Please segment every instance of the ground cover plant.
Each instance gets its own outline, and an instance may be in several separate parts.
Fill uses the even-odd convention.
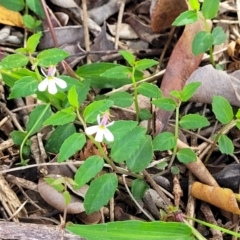
[[[12,25],[24,28],[27,36],[24,43],[5,56],[9,49],[2,47],[0,70],[3,95],[0,105],[3,117],[1,121],[1,140],[0,199],[3,210],[0,216],[3,220],[1,239],[12,239],[22,234],[26,238],[40,237],[37,232],[32,233],[31,229],[38,228],[44,231],[41,225],[27,224],[27,234],[16,224],[16,233],[7,234],[10,223],[27,220],[37,224],[41,218],[52,232],[44,235],[44,239],[70,236],[79,239],[224,239],[239,237],[238,222],[231,216],[240,214],[238,206],[239,163],[240,115],[239,82],[237,73],[231,76],[226,73],[226,64],[214,57],[215,48],[227,41],[228,37],[222,27],[215,26],[213,19],[219,17],[221,3],[217,0],[205,0],[201,2],[195,0],[183,1],[177,8],[174,1],[158,2],[152,7],[151,31],[144,28],[140,21],[126,13],[122,19],[124,6],[136,9],[142,14],[141,6],[149,6],[145,1],[128,2],[122,1],[119,6],[113,1],[93,3],[84,1],[79,5],[73,1],[62,4],[54,0],[47,2],[51,8],[72,8],[74,17],[79,18],[83,26],[75,29],[60,27],[63,35],[53,26],[54,22],[45,2],[12,0],[8,3],[0,1],[4,16],[8,16],[11,9],[18,20]],[[145,52],[126,48],[119,39],[121,35],[121,20],[133,28],[128,31],[136,34]],[[152,33],[170,28],[170,26],[185,26],[183,32],[177,32],[178,38],[171,47],[170,40],[174,38],[175,27],[166,31],[168,38],[164,40],[160,61],[154,43],[161,35]],[[95,10],[103,13],[109,9],[119,9],[118,21],[115,25],[117,32],[113,33],[110,26],[106,31],[106,16],[98,20]],[[228,48],[229,54],[236,63],[237,48],[231,43]],[[210,67],[202,61],[203,53],[209,53]],[[165,23],[164,15],[170,8],[171,23]],[[66,35],[70,37],[70,42],[58,45]],[[49,226],[51,221],[59,227],[54,230]],[[155,20],[163,28],[157,30]],[[75,32],[81,32],[73,42]],[[195,101],[204,95],[204,101]],[[16,193],[9,183],[17,187]],[[164,54],[169,54],[169,59],[164,59]],[[168,47],[172,48],[170,53],[166,53]],[[207,66],[198,67],[201,62]],[[225,87],[227,80],[231,87]],[[147,50],[143,44],[148,43]],[[222,162],[226,164],[217,168]],[[93,9],[87,12],[86,7]],[[167,68],[161,71],[162,65]],[[108,16],[114,16],[114,11]],[[219,83],[223,79],[224,85]]]

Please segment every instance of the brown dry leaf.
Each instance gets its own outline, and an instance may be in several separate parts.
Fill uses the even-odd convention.
[[[9,10],[6,8],[0,5],[0,23],[13,26],[20,27],[24,27],[24,26],[21,14],[17,12]]]
[[[83,223],[88,224],[96,224],[100,222],[101,220],[101,215],[100,211],[96,212],[95,212],[89,215],[88,215],[84,212],[83,212],[79,214],[78,213],[76,217],[80,219]]]
[[[240,210],[237,203],[236,199],[232,190],[225,188],[210,186],[203,184],[199,182],[195,182],[192,186],[191,190],[191,194],[196,198],[202,200],[220,208],[234,214],[240,214]]]
[[[122,39],[138,39],[138,36],[137,35],[129,24],[123,23],[121,23],[119,31],[119,38]],[[116,36],[116,24],[111,24],[113,25],[107,24],[108,28],[110,32],[113,36]]]
[[[179,15],[181,13],[187,10],[188,8],[185,0],[160,0],[162,1],[157,1],[157,2],[154,8],[150,7],[153,8],[153,12],[151,16],[151,25],[153,32],[159,32],[164,30],[170,27],[173,22]]]
[[[228,44],[227,51],[229,56],[232,57],[233,60],[235,61],[239,61],[240,59],[240,39],[235,40],[237,41],[232,41]]]
[[[221,70],[214,69],[212,65],[207,65],[197,69],[192,74],[187,81],[186,84],[193,82],[200,82],[202,83],[191,99],[191,101],[203,103],[212,103],[213,96],[219,95],[226,98],[232,105],[240,107],[240,71],[237,71],[231,74],[227,74],[227,73]]]

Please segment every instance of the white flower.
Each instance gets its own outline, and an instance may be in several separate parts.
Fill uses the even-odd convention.
[[[104,137],[105,137],[106,140],[110,142],[114,140],[114,137],[112,133],[106,128],[114,124],[114,121],[108,124],[109,112],[105,112],[102,118],[102,120],[100,120],[100,116],[99,113],[97,117],[98,125],[93,126],[89,127],[86,128],[85,131],[87,135],[91,135],[96,133],[95,140],[98,142],[102,142]]]
[[[48,74],[46,76],[45,72],[41,69],[42,72],[45,77],[45,78],[38,86],[38,90],[41,91],[45,91],[47,88],[49,93],[54,95],[55,94],[57,93],[57,89],[56,85],[63,89],[67,87],[67,85],[65,81],[59,78],[55,77],[54,76],[56,71],[56,67],[54,66],[50,66],[48,70]]]

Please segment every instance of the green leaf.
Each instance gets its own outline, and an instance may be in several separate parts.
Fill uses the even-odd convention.
[[[38,90],[38,86],[39,82],[34,78],[30,76],[26,76],[16,82],[13,87],[8,99],[17,98],[23,97],[31,95],[37,91]]]
[[[131,190],[134,197],[135,198],[138,200],[142,198],[143,197],[145,193],[149,188],[148,184],[144,180],[140,179],[136,179],[132,181]]]
[[[9,1],[4,0],[0,0],[0,5],[1,5],[6,8],[13,11],[19,12],[23,10],[25,5],[23,0],[7,0]]]
[[[76,108],[80,107],[79,106],[78,99],[78,94],[76,90],[76,86],[72,86],[69,91],[68,94],[68,100],[71,106],[75,107]]]
[[[214,40],[213,44],[215,45],[218,45],[224,43],[227,38],[227,36],[223,30],[222,27],[215,27],[212,32],[213,38],[214,36]]]
[[[53,183],[56,179],[48,177],[47,177],[43,179],[45,180],[44,181],[50,185],[56,190],[59,192],[63,192],[64,190],[64,186],[61,184],[57,185],[53,185]]]
[[[69,53],[58,48],[54,48],[46,50],[40,52],[37,56],[38,61],[38,65],[42,67],[49,67],[51,65],[55,65],[60,62],[66,58],[70,56],[70,54]]]
[[[48,105],[40,105],[36,107],[35,107],[31,113],[30,113],[28,122],[26,128],[26,129],[28,133],[31,131],[31,135],[32,135],[37,132],[42,128],[43,124],[43,122],[51,116],[52,112],[50,107],[49,105],[46,110],[46,106]],[[35,127],[34,128],[35,123],[36,125]],[[37,125],[36,123],[38,121]]]
[[[135,69],[140,71],[145,70],[149,68],[158,64],[159,62],[152,59],[142,59],[136,62],[135,63]]]
[[[171,169],[171,173],[175,175],[178,175],[180,172],[179,168],[175,166],[172,166]]]
[[[92,156],[88,158],[84,161],[84,162],[78,169],[74,177],[74,181],[78,184],[77,188],[79,188],[83,186],[83,185],[87,183],[99,173],[102,169],[104,165],[104,159],[98,156]]]
[[[147,109],[143,108],[144,109],[140,109],[139,114],[139,118],[142,120],[147,120],[151,118],[152,116],[151,112]]]
[[[196,11],[199,11],[200,9],[200,4],[198,0],[189,0],[189,4],[192,9]]]
[[[171,98],[158,98],[160,99],[153,100],[152,103],[158,107],[166,111],[174,111],[176,107],[176,105],[175,101]]]
[[[104,174],[99,177],[95,179],[91,182],[90,186],[85,196],[84,203],[85,210],[88,215],[96,211],[100,210],[100,208],[107,204],[109,200],[113,197],[118,185],[118,180],[116,175],[114,174]]]
[[[202,7],[202,12],[203,16],[207,19],[211,19],[215,17],[217,14],[219,7],[219,0],[204,0]]]
[[[13,54],[9,55],[3,59],[0,63],[0,68],[2,68],[11,69],[11,70],[15,68],[19,68],[27,65],[29,60],[28,57],[27,57],[24,55],[17,53],[18,54]]]
[[[218,121],[219,121],[223,124],[227,124],[231,121],[232,121],[234,115],[233,112],[232,108],[229,102],[224,97],[220,96],[214,96],[213,99],[212,105],[212,109]]]
[[[144,170],[150,163],[153,157],[153,150],[152,141],[150,136],[144,136],[138,144],[138,148],[126,161],[127,167],[133,172],[140,172]]]
[[[192,149],[188,148],[184,148],[180,149],[177,153],[177,157],[179,161],[185,164],[193,162],[197,160],[197,158],[196,154]]]
[[[54,153],[58,153],[62,144],[64,141],[66,139],[74,133],[76,132],[76,130],[73,123],[69,123],[62,126],[58,126],[53,132],[47,141],[47,142],[45,146],[46,151],[49,152]]]
[[[240,123],[239,121],[236,125],[236,126],[240,131]]]
[[[209,121],[203,116],[201,116],[198,114],[188,114],[184,116],[183,116],[180,121],[179,123],[182,128],[187,129],[195,129],[205,127],[210,125]]]
[[[180,14],[175,20],[172,24],[174,26],[182,26],[196,22],[198,18],[197,12],[191,10],[187,10],[189,11],[186,11]]]
[[[201,86],[201,82],[193,82],[191,83],[190,83],[184,86],[184,87],[180,94],[181,96],[181,101],[185,102],[189,100],[194,94],[199,87]]]
[[[199,31],[195,36],[192,43],[192,51],[195,56],[196,56],[203,53],[209,49],[213,44],[214,40],[214,38],[212,34],[205,31]]]
[[[100,75],[101,76],[109,78],[117,79],[120,78],[129,78],[129,80],[131,75],[131,71],[128,67],[120,65],[105,71],[105,72]]]
[[[43,33],[39,32],[35,34],[34,34],[28,38],[26,45],[26,48],[29,53],[33,54],[35,52],[38,45],[40,41],[40,39],[42,35],[42,34]]]
[[[135,239],[142,240],[157,240],[193,240],[195,239],[190,228],[184,223],[174,222],[163,222],[159,221],[147,222],[133,220],[131,221],[127,221],[111,222],[103,224],[87,225],[76,225],[72,224],[66,226],[67,230],[89,240],[131,240]]]
[[[170,92],[171,95],[180,100],[181,100],[181,95],[179,91],[175,90],[174,90]]]
[[[240,109],[238,109],[238,110],[235,116],[236,116],[237,119],[240,119]]]
[[[43,124],[44,125],[51,125],[55,126],[60,125],[64,125],[66,124],[74,121],[76,117],[76,113],[75,112],[74,113],[72,108],[67,108],[69,109],[64,109],[56,113],[48,118]]]
[[[161,98],[162,96],[161,90],[155,85],[150,83],[141,83],[137,88],[138,93],[139,93],[147,97],[152,98]]]
[[[176,139],[174,135],[170,132],[162,132],[155,137],[153,141],[153,149],[156,151],[163,151],[173,149],[176,144]]]
[[[109,109],[114,103],[113,101],[109,100],[98,100],[100,101],[95,101],[88,105],[84,110],[83,114],[84,118],[87,123],[92,123],[96,122],[97,118],[97,115],[102,113]]]
[[[123,107],[123,108],[131,106],[133,102],[133,97],[127,92],[118,92],[111,94],[109,98],[108,99],[113,101],[115,106]]]
[[[231,140],[232,139],[229,139],[226,135],[222,134],[221,134],[218,140],[219,147],[219,151],[220,149],[221,153],[226,154],[233,154],[234,148],[234,146]]]
[[[38,20],[37,20],[30,15],[26,14],[21,18],[23,18],[23,22],[25,26],[25,27],[33,31],[34,29],[35,31],[35,28],[41,25],[42,21]]]
[[[11,137],[14,143],[14,144],[18,145],[22,145],[21,144],[26,136],[27,134],[27,133],[19,131],[18,131],[14,130],[16,131],[12,131],[10,134]]]
[[[60,151],[58,157],[58,162],[62,162],[66,160],[73,155],[78,151],[82,149],[82,148],[86,142],[86,138],[84,134],[80,133],[74,133],[65,140],[62,145],[60,149]]]
[[[69,192],[68,191],[64,191],[63,194],[64,199],[65,201],[65,205],[68,205],[71,201],[71,196]]]
[[[128,65],[133,66],[135,62],[135,56],[131,53],[130,52],[121,50],[121,51],[118,52],[123,56],[123,58],[130,64]]]
[[[26,3],[29,8],[30,9],[35,13],[42,18],[45,18],[45,16],[41,3],[41,1],[37,0],[26,0]]]

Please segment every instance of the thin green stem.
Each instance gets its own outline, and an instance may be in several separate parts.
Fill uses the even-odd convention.
[[[137,86],[135,78],[135,69],[133,66],[131,78],[132,80],[134,91],[134,100],[136,112],[136,120],[139,121],[139,112],[138,97]]]
[[[190,228],[191,228],[192,232],[193,235],[199,240],[206,240],[206,238],[205,238],[192,226],[184,219],[183,218],[184,223]]]

